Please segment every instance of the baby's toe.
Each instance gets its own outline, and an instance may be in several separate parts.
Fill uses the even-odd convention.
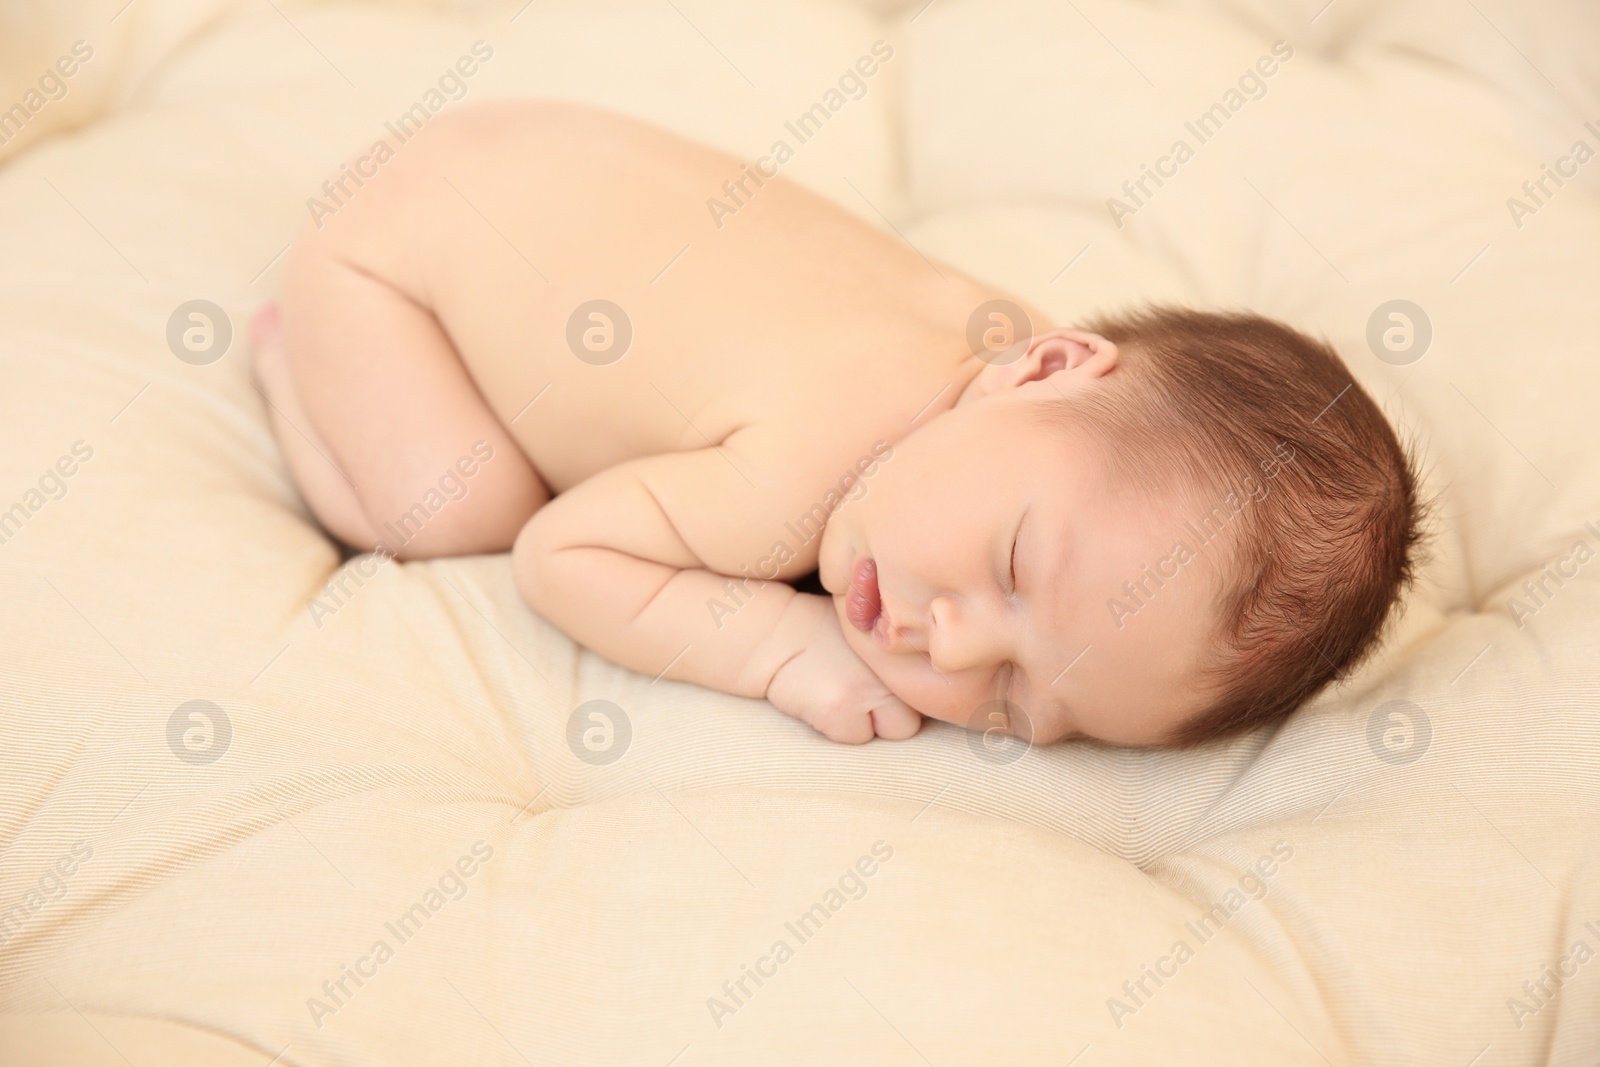
[[[260,348],[276,343],[280,327],[280,309],[277,301],[267,301],[257,311],[251,320],[251,339],[253,347]]]
[[[270,391],[276,383],[283,366],[283,350],[278,302],[272,301],[263,305],[252,318],[250,327],[252,371],[257,383],[262,389]]]

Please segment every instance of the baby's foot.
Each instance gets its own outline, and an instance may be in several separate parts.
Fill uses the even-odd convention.
[[[280,311],[278,302],[269,302],[261,307],[251,320],[250,332],[252,348],[251,363],[253,380],[272,412],[292,429],[293,437],[278,434],[286,452],[297,451],[307,442],[331,465],[328,451],[301,402],[288,360],[281,328]]]

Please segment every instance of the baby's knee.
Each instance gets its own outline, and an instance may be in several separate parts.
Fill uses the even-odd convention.
[[[419,477],[404,480],[372,499],[363,497],[363,506],[381,543],[401,559],[508,551],[522,527],[549,495],[521,455],[507,456],[479,441],[468,454],[432,472],[419,472]]]

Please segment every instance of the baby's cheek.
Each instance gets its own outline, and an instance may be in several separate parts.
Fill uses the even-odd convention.
[[[929,717],[964,726],[978,713],[985,698],[980,688],[968,680],[940,674],[924,659],[919,659],[920,665],[905,671],[895,671],[893,678],[880,676],[896,696],[916,710]]]

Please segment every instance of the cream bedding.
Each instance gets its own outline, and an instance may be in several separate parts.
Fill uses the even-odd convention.
[[[0,105],[28,112],[0,127],[0,726],[0,1062],[21,1064],[736,1063],[1596,1063],[1600,1036],[1600,464],[1593,435],[1600,311],[1600,19],[1582,5],[1174,2],[739,3],[705,0],[430,5],[144,0],[64,7],[40,1],[0,10]],[[836,747],[764,705],[633,674],[580,649],[518,602],[504,557],[344,567],[290,483],[247,374],[245,321],[275,289],[282,250],[328,169],[414,104],[453,106],[443,74],[479,40],[493,52],[462,85],[465,99],[536,93],[603,103],[755,159],[881,38],[895,55],[783,171],[916,245],[1068,318],[1147,297],[1251,307],[1328,336],[1423,452],[1436,503],[1434,556],[1383,656],[1280,727],[1197,752],[1136,752],[1073,744],[990,760],[959,730],[932,725],[911,743]],[[1368,346],[1369,319],[1394,299],[1420,306],[1432,330],[1422,354]],[[176,311],[199,299],[220,307],[231,342]],[[594,700],[610,702],[610,748],[584,747]],[[1203,142],[1185,125],[1221,105]],[[1144,166],[1170,173],[1133,199]]]

